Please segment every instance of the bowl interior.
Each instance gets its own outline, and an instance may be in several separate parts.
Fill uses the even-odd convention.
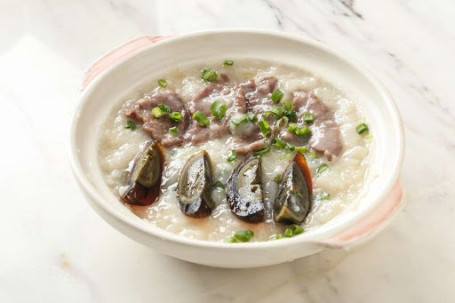
[[[315,42],[295,38],[287,35],[245,31],[227,31],[199,33],[166,39],[142,50],[109,68],[96,79],[83,94],[73,125],[72,136],[73,162],[76,175],[97,204],[119,219],[161,237],[175,238],[176,237],[155,228],[136,216],[121,204],[105,183],[98,164],[97,155],[99,132],[107,116],[112,110],[133,88],[138,87],[147,79],[158,77],[160,72],[171,67],[180,67],[202,59],[247,57],[280,62],[303,68],[327,80],[336,86],[340,87],[355,99],[367,114],[370,125],[374,125],[375,133],[371,167],[365,183],[368,184],[361,195],[361,201],[356,208],[340,216],[323,226],[300,237],[302,241],[325,237],[353,224],[381,202],[398,176],[403,148],[401,122],[394,104],[389,95],[369,73],[339,56],[337,52]]]

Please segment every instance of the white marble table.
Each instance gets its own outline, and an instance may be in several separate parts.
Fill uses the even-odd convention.
[[[0,220],[0,302],[277,302],[282,299],[289,302],[455,302],[455,76],[455,6],[452,0],[434,2],[421,0],[408,1],[330,0],[292,1],[124,1],[0,0],[0,126],[2,137],[0,176],[1,209]],[[83,199],[70,170],[66,153],[71,113],[78,101],[80,80],[86,67],[101,54],[126,41],[145,34],[169,34],[222,27],[246,27],[285,31],[317,39],[353,55],[375,72],[391,91],[401,110],[406,128],[407,148],[403,171],[403,182],[407,192],[406,208],[385,231],[368,243],[352,251],[328,251],[291,263],[264,268],[244,270],[223,270],[190,264],[159,254],[121,235],[99,218]]]

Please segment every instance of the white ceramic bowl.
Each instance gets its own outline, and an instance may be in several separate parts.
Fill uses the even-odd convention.
[[[397,108],[388,92],[376,78],[352,60],[317,42],[288,34],[246,30],[225,30],[201,32],[166,38],[160,37],[141,37],[122,46],[98,60],[87,72],[83,85],[85,89],[74,117],[71,135],[71,152],[70,157],[74,173],[87,199],[95,210],[111,225],[129,237],[163,253],[188,261],[212,266],[240,268],[270,265],[292,260],[315,253],[327,247],[345,248],[366,240],[383,228],[403,204],[401,184],[399,178],[404,147],[403,128]],[[97,159],[99,129],[114,105],[129,91],[158,71],[205,58],[219,58],[224,57],[247,57],[277,61],[305,68],[342,87],[347,91],[356,95],[356,99],[367,110],[368,122],[375,127],[375,143],[371,167],[367,179],[367,189],[358,208],[341,216],[325,225],[294,238],[255,243],[215,243],[184,238],[152,226],[129,211],[111,191],[105,183]]]

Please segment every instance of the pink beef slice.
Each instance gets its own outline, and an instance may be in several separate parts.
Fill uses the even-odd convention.
[[[242,84],[241,85],[245,98],[247,111],[258,115],[258,119],[260,119],[262,114],[269,110],[274,104],[270,97],[271,94],[275,88],[277,81],[276,77],[266,77],[261,79],[256,84],[254,80],[250,80]],[[240,154],[246,154],[254,150],[260,149],[265,146],[264,139],[256,123],[248,123],[240,126],[241,129],[232,133],[233,137],[230,146],[231,149],[235,149]]]
[[[246,107],[243,90],[237,85],[232,86],[227,84],[217,83],[208,83],[188,104],[188,110],[191,116],[197,111],[200,111],[206,115],[210,121],[210,125],[207,127],[202,127],[194,120],[193,120],[184,137],[184,140],[195,145],[207,141],[207,140],[219,138],[229,134],[229,122],[232,116],[237,113],[246,113]],[[211,104],[217,100],[226,104],[228,109],[224,118],[219,120],[212,116],[210,109]]]
[[[142,129],[149,134],[156,140],[161,142],[164,147],[168,147],[183,144],[183,135],[188,127],[190,119],[187,111],[184,106],[182,99],[173,91],[169,90],[160,90],[139,100],[134,104],[127,106],[124,110],[125,116],[134,120],[142,124]],[[181,112],[183,116],[183,118],[181,122],[177,124],[170,119],[169,116],[165,116],[158,118],[154,118],[151,113],[151,110],[160,104],[168,105],[172,111]],[[174,136],[169,133],[169,128],[176,126],[178,130],[178,134]]]
[[[275,88],[278,80],[274,77],[264,77],[256,83],[252,80],[245,83],[242,86],[245,91],[245,96],[247,103],[247,111],[257,114],[262,114],[269,110],[274,104],[270,97],[271,94]]]
[[[340,127],[336,122],[333,113],[315,94],[302,91],[296,91],[293,95],[293,106],[299,118],[299,121],[303,123],[303,115],[305,112],[309,112],[313,114],[314,121],[311,127],[312,133],[309,144],[313,149],[322,154],[330,161],[332,160],[334,156],[339,156],[343,149],[343,145],[341,137]]]

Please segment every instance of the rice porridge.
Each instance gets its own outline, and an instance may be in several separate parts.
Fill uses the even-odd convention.
[[[365,123],[369,121],[360,107],[346,93],[315,75],[297,68],[277,63],[234,58],[230,60],[209,61],[182,68],[171,68],[118,102],[103,125],[100,133],[99,162],[108,185],[119,199],[137,215],[151,224],[169,232],[190,238],[221,242],[267,241],[296,235],[323,225],[357,205],[368,169],[372,145],[371,131]]]

